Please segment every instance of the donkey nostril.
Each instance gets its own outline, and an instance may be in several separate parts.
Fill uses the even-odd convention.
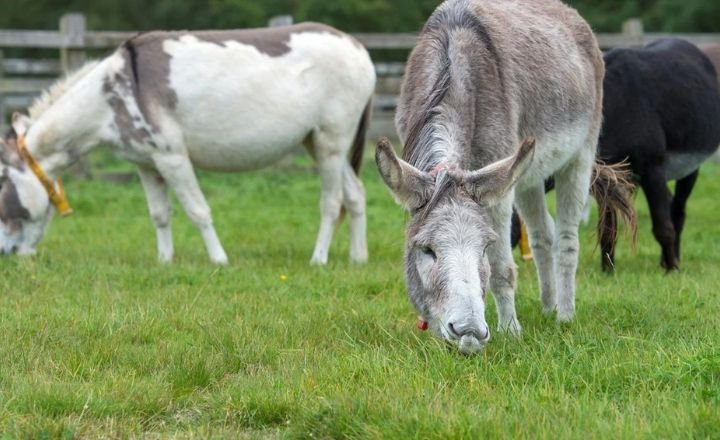
[[[483,341],[489,338],[489,329],[486,325],[485,328],[479,331],[478,334],[479,337],[477,338],[481,341]]]
[[[452,336],[459,338],[461,336],[456,330],[453,323],[451,321],[449,324],[448,322],[448,327]]]
[[[459,325],[452,322],[448,322],[447,327],[451,336],[456,339],[460,339],[465,336],[471,336],[475,338],[480,342],[487,341],[490,335],[488,325],[482,325],[477,327],[473,325],[462,325],[462,323]]]

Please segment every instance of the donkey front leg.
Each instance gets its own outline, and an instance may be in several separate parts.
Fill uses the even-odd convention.
[[[543,312],[547,314],[551,313],[555,310],[557,302],[556,293],[556,283],[554,271],[554,261],[552,250],[554,239],[553,220],[546,207],[544,185],[540,183],[532,187],[521,190],[516,188],[516,205],[521,216],[527,227],[530,242],[540,286],[540,297],[543,307]]]
[[[578,264],[579,244],[578,231],[589,189],[594,158],[594,147],[583,150],[563,169],[556,174],[557,212],[556,237],[554,247],[555,265],[558,293],[557,320],[561,322],[567,322],[573,319],[575,312],[576,280],[576,273]]]
[[[213,227],[210,209],[200,188],[192,166],[187,156],[179,154],[171,154],[153,157],[156,167],[160,174],[174,191],[190,220],[200,231],[212,262],[218,264],[227,264],[228,260],[225,252]]]
[[[165,179],[154,169],[148,167],[138,166],[138,173],[145,192],[150,215],[155,226],[157,239],[158,258],[161,263],[171,263],[174,251],[170,224],[171,210],[171,204]]]
[[[511,197],[492,208],[491,219],[493,230],[497,232],[498,237],[495,243],[488,247],[488,259],[491,266],[490,287],[496,303],[498,318],[498,330],[517,336],[521,334],[521,326],[517,318],[515,303],[515,295],[517,276],[517,267],[514,262],[510,240],[510,231],[512,212],[512,199]]]

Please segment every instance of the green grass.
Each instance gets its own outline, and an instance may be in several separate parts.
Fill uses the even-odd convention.
[[[122,186],[96,181],[71,181],[66,186],[76,214],[68,219],[55,218],[36,258],[0,258],[0,438],[277,438],[500,438],[720,438],[720,264],[718,216],[720,185],[720,165],[706,165],[689,204],[681,272],[665,275],[659,267],[659,248],[652,238],[645,202],[639,195],[640,232],[638,252],[631,253],[626,239],[619,244],[617,275],[601,274],[592,227],[583,227],[576,321],[563,327],[541,316],[533,265],[521,263],[517,305],[524,333],[520,341],[496,333],[484,354],[465,358],[414,326],[416,317],[406,298],[401,266],[405,215],[393,204],[368,157],[363,175],[368,199],[370,263],[362,267],[347,263],[347,223],[337,233],[327,268],[308,266],[318,224],[318,180],[304,158],[293,167],[236,175],[200,174],[202,185],[213,208],[216,227],[232,262],[228,268],[210,266],[199,235],[176,205],[174,227],[177,260],[171,267],[156,264],[154,232],[138,180]],[[489,322],[495,322],[494,305],[489,305]]]

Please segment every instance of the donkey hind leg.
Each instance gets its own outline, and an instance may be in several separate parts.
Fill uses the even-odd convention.
[[[536,270],[540,285],[540,297],[543,307],[543,312],[547,314],[553,312],[556,307],[556,285],[552,249],[554,238],[554,222],[546,207],[544,185],[541,183],[535,186],[521,190],[516,188],[515,202],[522,219],[526,225],[535,262]]]
[[[325,265],[328,260],[329,250],[333,234],[339,218],[344,199],[343,195],[344,187],[344,168],[347,161],[345,153],[351,142],[352,138],[333,135],[322,130],[316,130],[312,136],[312,144],[309,148],[317,163],[321,181],[321,194],[320,201],[321,221],[314,251],[310,263],[314,265]]]
[[[218,264],[227,264],[228,260],[225,252],[213,227],[210,209],[200,188],[191,163],[187,156],[180,154],[158,156],[154,158],[156,169],[174,191],[190,220],[199,229],[212,262]]]
[[[365,263],[368,258],[366,235],[366,228],[365,193],[362,183],[351,166],[349,162],[345,161],[343,169],[343,204],[350,216],[350,260],[355,263]]]
[[[662,253],[661,258],[661,266],[668,271],[678,268],[678,258],[675,252],[676,232],[670,215],[671,205],[671,194],[666,182],[664,168],[660,166],[654,166],[646,169],[640,180],[641,186],[645,194],[650,212],[653,228],[653,234],[660,245]]]
[[[163,178],[156,170],[147,167],[139,166],[138,173],[145,192],[148,206],[151,217],[156,229],[157,240],[158,258],[161,263],[171,263],[174,251],[170,224],[171,210],[171,205],[166,182]]]
[[[675,253],[679,262],[680,259],[680,245],[681,235],[684,225],[686,216],[685,213],[686,204],[698,177],[699,173],[699,169],[691,174],[681,179],[676,182],[675,193],[671,205],[671,216],[675,231]]]
[[[554,246],[555,268],[558,292],[557,319],[560,323],[570,321],[574,317],[576,286],[575,280],[578,263],[579,246],[578,231],[584,208],[589,192],[592,169],[594,162],[594,148],[583,150],[561,170],[556,174],[557,206],[556,238]]]
[[[497,232],[498,237],[496,242],[487,248],[488,258],[491,268],[490,287],[496,303],[498,319],[498,330],[519,336],[521,332],[521,326],[517,318],[515,304],[515,293],[517,281],[517,268],[512,257],[511,238],[512,197],[491,209],[491,219],[493,230]]]

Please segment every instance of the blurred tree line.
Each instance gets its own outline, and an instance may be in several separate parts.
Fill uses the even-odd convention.
[[[0,28],[19,29],[57,29],[59,15],[68,12],[81,12],[86,15],[89,29],[100,30],[198,29],[203,28],[231,28],[264,26],[271,16],[290,13],[296,21],[314,20],[330,24],[347,31],[362,32],[413,32],[419,29],[440,0],[197,0],[0,0]],[[597,32],[620,32],[622,21],[631,17],[642,17],[647,30],[670,32],[720,32],[720,0],[566,0],[588,20]]]

